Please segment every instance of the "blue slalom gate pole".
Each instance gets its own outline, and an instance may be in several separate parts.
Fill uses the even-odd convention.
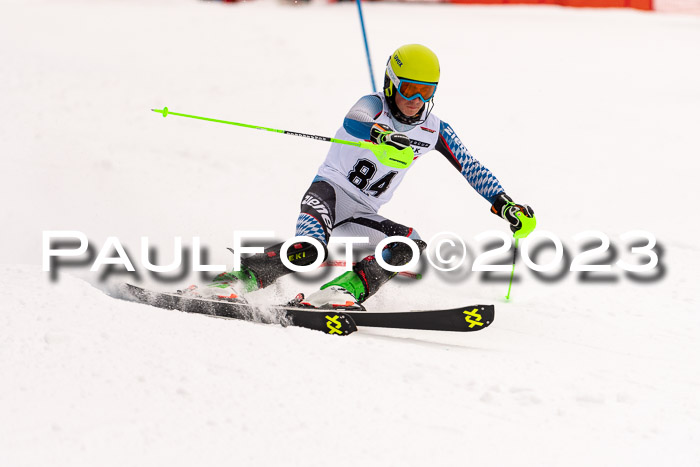
[[[359,15],[365,47],[369,69],[371,83],[373,92],[376,92],[376,88],[375,84],[373,71],[368,44],[368,42],[365,28],[362,10],[361,4],[361,0],[356,0],[358,8]]]

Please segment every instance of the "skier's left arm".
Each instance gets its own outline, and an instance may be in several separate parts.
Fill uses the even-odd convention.
[[[473,157],[458,137],[450,125],[441,120],[438,141],[435,149],[446,157],[451,164],[459,171],[473,188],[485,199],[491,204],[491,211],[495,214],[509,222],[511,229],[517,237],[526,236],[534,229],[534,212],[531,207],[523,204],[517,204],[508,196],[495,175],[479,161]]]

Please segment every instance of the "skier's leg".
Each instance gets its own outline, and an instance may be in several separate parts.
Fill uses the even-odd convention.
[[[341,305],[350,301],[347,296],[348,291],[359,304],[376,293],[382,285],[398,273],[388,271],[379,265],[374,254],[363,259],[354,266],[352,271],[346,272],[322,286],[320,291],[308,296],[307,303],[315,306],[334,305]],[[350,236],[369,236],[371,244],[376,244],[383,238],[394,236],[401,236],[415,242],[420,253],[427,247],[414,229],[405,226],[394,222],[375,214],[362,217],[355,217],[342,222],[343,234]],[[401,266],[407,264],[412,259],[413,251],[407,243],[397,241],[387,244],[381,252],[383,260],[388,264],[394,266]]]
[[[332,231],[335,215],[336,194],[334,188],[328,183],[324,181],[314,181],[309,188],[302,199],[300,212],[297,222],[295,235],[311,237],[319,241],[323,248],[324,261],[327,254],[327,243]],[[282,243],[267,247],[263,252],[241,259],[241,270],[228,273],[217,276],[217,281],[238,281],[243,287],[243,291],[248,292],[266,287],[281,277],[294,271],[289,269],[283,264],[280,256]],[[297,266],[305,266],[313,263],[318,257],[319,253],[314,245],[308,242],[301,242],[292,245],[287,252],[289,262]]]
[[[358,284],[362,284],[362,292],[356,296],[361,303],[378,291],[381,286],[394,277],[397,273],[388,271],[381,266],[373,254],[364,258],[353,267],[353,271],[346,273],[327,285],[349,279],[354,289],[359,289]],[[350,230],[362,230],[363,227],[375,232],[374,237],[377,238],[377,233],[381,233],[383,237],[397,236],[404,237],[415,242],[420,254],[424,251],[426,245],[415,230],[379,216],[374,216],[355,218],[348,220]],[[411,247],[406,243],[397,241],[387,244],[381,252],[383,260],[388,264],[394,266],[402,266],[411,261],[413,254]],[[375,244],[379,242],[374,242],[370,239],[371,243]]]

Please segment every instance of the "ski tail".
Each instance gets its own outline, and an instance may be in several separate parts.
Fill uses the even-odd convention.
[[[130,284],[126,284],[126,293],[138,302],[154,306],[160,308],[207,315],[215,317],[243,320],[268,324],[279,324],[283,326],[297,326],[322,332],[330,335],[345,336],[358,330],[351,316],[341,310],[325,310],[313,311],[276,306],[272,307],[259,307],[246,303],[240,303],[203,298],[189,297],[177,294],[150,291]]]

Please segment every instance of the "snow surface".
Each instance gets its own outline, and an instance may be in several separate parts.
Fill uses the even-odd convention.
[[[0,271],[0,465],[354,465],[700,465],[699,331],[697,287],[700,252],[694,237],[700,225],[692,210],[698,197],[700,78],[700,18],[617,10],[368,3],[363,5],[377,81],[389,53],[402,43],[421,42],[438,52],[443,74],[434,112],[450,123],[474,154],[495,173],[511,196],[536,208],[540,229],[553,232],[576,254],[575,234],[592,229],[607,233],[623,258],[631,259],[618,235],[637,229],[653,232],[662,248],[662,279],[638,283],[614,268],[615,282],[582,282],[574,272],[550,283],[538,278],[521,263],[510,303],[503,299],[508,284],[485,282],[475,273],[439,274],[427,268],[421,282],[398,278],[366,303],[374,309],[496,303],[496,322],[484,332],[465,334],[367,329],[344,340],[301,329],[210,319],[116,300],[103,293],[133,276],[118,273],[104,281],[86,265],[61,271],[55,283],[41,269],[42,230],[80,230],[97,251],[109,236],[118,236],[139,268],[139,237],[147,235],[166,261],[172,258],[173,237],[201,236],[211,263],[229,264],[233,230],[274,230],[281,240],[292,235],[301,197],[326,153],[327,143],[154,114],[149,109],[158,108],[322,135],[333,135],[348,107],[371,89],[355,5],[314,3],[298,7],[270,2],[234,4],[188,1],[3,0],[0,4],[0,136],[1,262]],[[453,231],[475,246],[476,234],[507,228],[437,152],[417,163],[382,214],[418,229],[426,240],[441,231]],[[324,279],[316,272],[307,279],[286,277],[257,297],[269,303],[312,289]],[[143,283],[166,291],[198,280],[196,275],[166,284],[142,274]]]

